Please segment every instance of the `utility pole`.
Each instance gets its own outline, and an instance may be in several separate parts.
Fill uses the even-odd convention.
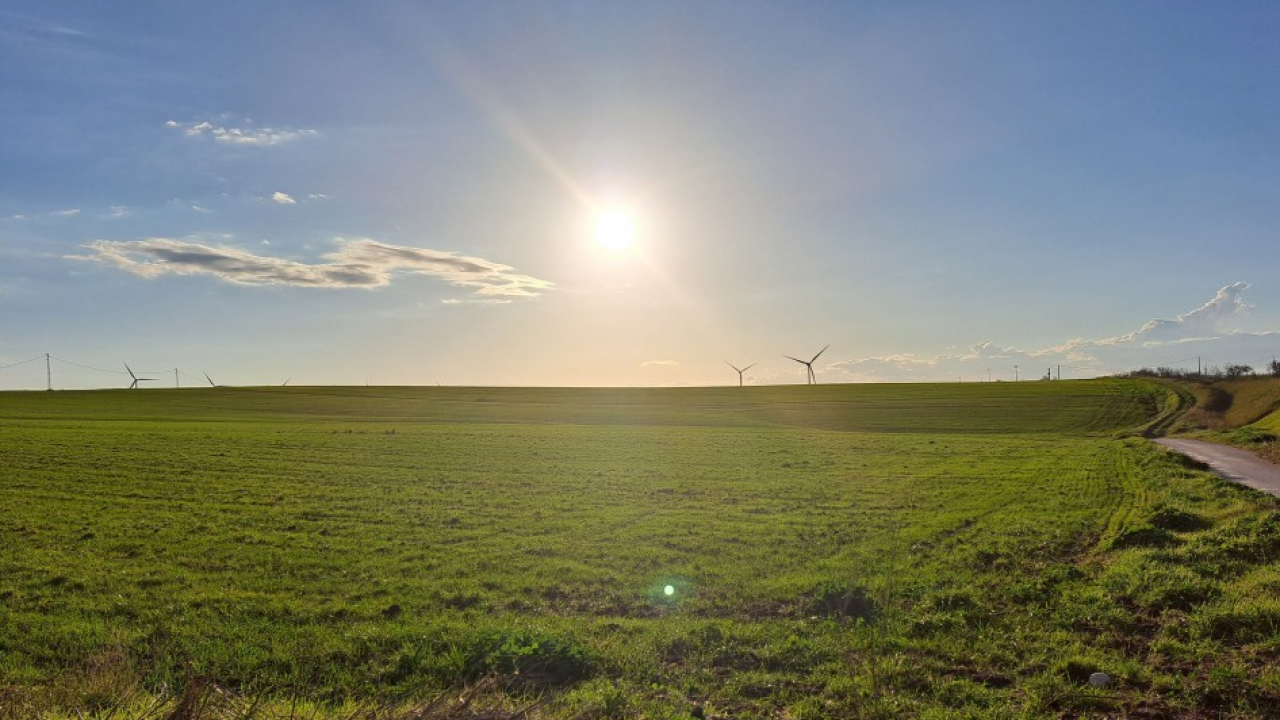
[[[46,352],[46,360],[47,382],[47,391],[52,391],[51,368],[50,358],[50,354]]]
[[[1197,358],[1197,374],[1198,376],[1202,374],[1201,362],[1201,358],[1199,355]]]

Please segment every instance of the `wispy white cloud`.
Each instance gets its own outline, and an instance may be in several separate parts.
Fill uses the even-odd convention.
[[[213,214],[213,210],[197,201],[187,198],[172,198],[167,202],[167,206],[172,209],[196,212],[204,214]],[[211,198],[215,202],[219,202],[220,198]]]
[[[639,364],[642,367],[678,367],[682,364],[677,360],[665,359],[657,359],[653,360],[647,360]]]
[[[87,33],[77,29],[65,26],[57,25],[50,25],[45,29],[51,34],[79,38],[89,37]]]
[[[986,341],[974,345],[966,351],[935,355],[901,354],[850,359],[829,363],[823,370],[830,379],[863,382],[936,381],[963,379],[1013,379],[1015,373],[1022,379],[1040,378],[1051,366],[1056,373],[1061,365],[1064,377],[1094,376],[1162,365],[1194,368],[1198,364],[1257,363],[1280,348],[1280,331],[1246,332],[1236,326],[1250,308],[1242,296],[1250,284],[1239,282],[1223,287],[1206,304],[1172,319],[1152,319],[1131,333],[1093,339],[1074,339],[1049,347],[1027,350]]]
[[[16,13],[0,11],[0,39],[19,47],[23,46],[32,49],[57,52],[77,56],[76,50],[80,50],[86,43],[80,41],[91,39],[89,34],[79,29],[65,25],[47,22],[42,19]]]
[[[181,131],[185,136],[195,138],[207,136],[219,143],[242,146],[273,146],[319,136],[318,131],[306,128],[228,127],[214,124],[208,121],[190,122],[182,122],[171,120],[166,123],[166,127]]]
[[[481,298],[473,297],[471,298],[445,298],[441,300],[441,304],[450,305],[503,305],[515,302],[510,298]]]
[[[35,214],[24,213],[7,216],[5,219],[15,221],[30,221],[46,219],[73,217],[79,215],[82,211],[78,208],[63,209]]]
[[[168,274],[213,276],[230,283],[245,285],[283,285],[324,288],[380,288],[390,284],[394,275],[402,273],[435,277],[457,287],[469,289],[477,300],[500,302],[536,297],[553,287],[551,282],[512,272],[513,268],[477,257],[462,256],[455,253],[383,243],[367,238],[347,240],[339,239],[338,249],[321,257],[326,262],[310,263],[252,253],[241,249],[166,238],[150,238],[130,241],[101,240],[85,245],[90,254],[67,256],[72,259],[102,262],[143,277],[152,278]]]
[[[272,195],[271,200],[276,203],[281,204],[296,204],[296,200],[289,195],[283,192],[277,191]]]

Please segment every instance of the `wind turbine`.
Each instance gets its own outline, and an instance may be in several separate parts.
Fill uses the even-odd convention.
[[[754,367],[754,363],[743,368],[739,368],[734,365],[726,360],[725,362],[739,374],[739,383],[741,388],[743,385],[743,374],[748,370]]]
[[[125,366],[132,379],[132,384],[128,387],[131,389],[137,389],[140,382],[149,381],[156,381],[156,378],[144,378],[136,376],[126,363],[124,363]]]
[[[783,356],[806,366],[807,370],[807,374],[808,384],[817,384],[816,377],[812,365],[818,358],[822,354],[830,347],[827,345],[809,361],[802,360],[791,356]]]

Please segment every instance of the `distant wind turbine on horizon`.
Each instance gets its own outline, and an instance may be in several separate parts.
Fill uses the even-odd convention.
[[[807,384],[817,385],[816,375],[813,369],[813,363],[829,348],[829,344],[807,361],[790,356],[783,356],[796,362],[806,366],[807,370]]]
[[[725,362],[738,373],[739,377],[739,386],[742,387],[743,385],[743,374],[748,370],[752,368],[757,363],[754,363],[743,368],[739,368],[726,360]]]
[[[146,378],[137,376],[126,363],[124,363],[125,367],[132,379],[129,389],[137,389],[140,382],[152,381],[156,381],[156,378]]]
[[[209,383],[211,387],[220,388],[226,387],[228,386],[220,385],[216,384],[208,374],[204,371],[204,375]]]

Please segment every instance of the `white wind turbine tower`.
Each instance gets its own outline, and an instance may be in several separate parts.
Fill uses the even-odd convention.
[[[796,362],[806,366],[807,370],[807,374],[808,384],[817,384],[816,377],[812,365],[818,358],[822,354],[830,347],[827,345],[808,361],[803,360],[790,356],[783,356]]]
[[[757,363],[754,363],[743,368],[739,368],[734,365],[726,360],[725,362],[738,373],[739,377],[739,384],[741,388],[743,385],[743,374],[748,370],[752,368]]]

